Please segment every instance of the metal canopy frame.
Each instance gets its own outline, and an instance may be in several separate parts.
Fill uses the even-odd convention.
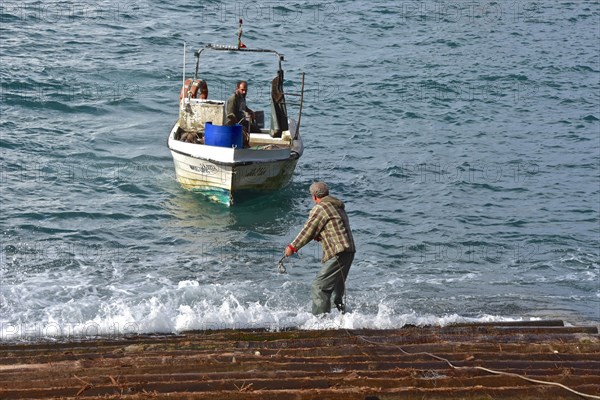
[[[224,45],[212,44],[208,44],[203,48],[196,50],[194,54],[196,58],[195,70],[194,75],[194,80],[198,79],[198,73],[200,57],[202,53],[207,50],[238,52],[261,53],[271,53],[276,55],[278,59],[279,65],[278,63],[279,70],[282,70],[282,61],[285,61],[284,55],[274,50],[266,49],[261,49],[239,48],[236,46]]]

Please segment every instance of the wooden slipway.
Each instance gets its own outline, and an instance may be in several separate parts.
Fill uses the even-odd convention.
[[[0,399],[89,399],[87,398],[134,399],[160,398],[181,399],[268,399],[371,400],[382,399],[567,399],[600,398],[600,340],[596,326],[566,327],[560,320],[437,327],[407,327],[395,330],[345,330],[268,332],[239,330],[190,332],[178,335],[161,336],[145,335],[112,340],[108,339],[60,343],[0,344]]]

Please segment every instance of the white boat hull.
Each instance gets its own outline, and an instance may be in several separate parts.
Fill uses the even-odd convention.
[[[169,136],[168,143],[174,162],[177,179],[184,188],[195,191],[201,192],[216,201],[230,205],[234,203],[240,193],[248,191],[274,191],[284,188],[290,183],[298,160],[302,153],[302,143],[300,139],[291,141],[291,145],[273,149],[260,149],[252,148],[246,149],[228,148],[181,142],[174,138],[179,128],[176,123]],[[253,140],[277,143],[284,140],[271,138],[266,134],[253,135]],[[295,123],[291,122],[290,131],[295,132]]]

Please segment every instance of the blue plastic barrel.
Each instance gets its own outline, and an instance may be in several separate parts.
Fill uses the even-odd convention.
[[[242,126],[238,124],[230,126],[222,126],[214,125],[209,122],[205,122],[204,143],[206,145],[224,147],[232,148],[230,147],[242,148],[243,142]]]

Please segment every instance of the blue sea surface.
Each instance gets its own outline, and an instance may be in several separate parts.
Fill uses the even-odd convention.
[[[562,319],[571,323],[600,323],[600,3],[596,1],[357,1],[230,2],[177,0],[166,4],[153,0],[79,2],[0,1],[0,341],[233,328],[299,329],[382,328],[475,321]],[[244,20],[242,41],[249,47],[275,49],[285,55],[286,91],[299,91],[301,71],[306,75],[301,131],[306,146],[291,185],[278,193],[249,197],[229,209],[179,187],[166,139],[178,115],[178,98],[184,67],[189,76],[194,68],[193,50],[210,43],[236,45],[239,18]],[[277,274],[277,261],[303,224],[312,205],[307,189],[314,180],[326,180],[335,196],[345,201],[358,249],[347,283],[348,314],[310,315],[310,285],[320,263],[321,246],[314,242],[286,262],[287,274]],[[239,78],[249,80],[248,105],[268,111],[270,81],[278,65],[275,57],[207,55],[199,70],[209,86],[210,99],[226,99]],[[294,116],[299,108],[288,105]]]

